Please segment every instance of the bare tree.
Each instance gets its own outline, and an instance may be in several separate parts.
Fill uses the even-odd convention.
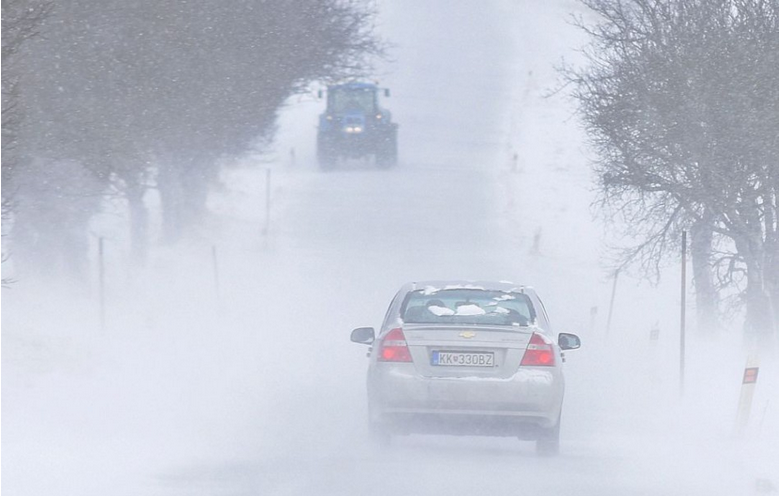
[[[680,230],[693,230],[691,250],[701,318],[715,317],[715,284],[706,269],[715,264],[718,249],[734,254],[734,262],[744,269],[743,294],[747,309],[746,330],[752,337],[767,336],[777,329],[778,131],[778,14],[775,0],[584,0],[585,4],[600,18],[597,25],[578,22],[593,40],[584,51],[589,62],[586,68],[564,70],[573,85],[586,127],[600,158],[596,167],[602,194],[601,201],[612,218],[620,218],[623,232],[637,242],[619,252],[620,265],[640,264],[645,273],[655,274],[676,249]]]
[[[31,39],[39,35],[41,25],[52,11],[53,3],[47,0],[3,0],[2,5],[2,141],[2,199],[0,203],[2,210],[2,218],[5,223],[10,217],[14,206],[13,195],[15,191],[14,172],[18,165],[17,150],[16,146],[23,115],[19,99],[19,86],[18,59],[23,46]],[[11,279],[3,278],[1,283],[5,286],[11,283]],[[9,257],[3,253],[2,262],[6,261]]]
[[[16,163],[14,155],[17,138],[22,118],[22,112],[19,100],[19,76],[17,60],[24,45],[31,39],[39,35],[40,26],[52,10],[52,2],[36,0],[3,0],[2,5],[2,139],[3,144],[2,159],[2,211],[4,218],[12,207],[11,196],[13,189],[12,177]]]
[[[278,110],[286,98],[314,80],[338,78],[362,73],[383,49],[373,33],[374,10],[371,2],[355,0],[317,0],[305,2],[260,2],[252,0],[158,2],[154,0],[124,1],[73,0],[62,4],[47,25],[47,36],[31,45],[34,57],[25,67],[26,96],[33,126],[24,129],[24,152],[28,157],[69,158],[77,161],[105,186],[124,194],[130,208],[132,249],[138,260],[143,260],[147,236],[146,190],[154,185],[161,195],[164,233],[172,241],[199,220],[220,158],[244,152],[260,139],[272,135]]]

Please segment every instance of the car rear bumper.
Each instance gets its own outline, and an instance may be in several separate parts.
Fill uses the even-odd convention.
[[[386,365],[378,364],[375,373],[370,376],[368,388],[371,405],[371,417],[400,431],[437,433],[503,435],[529,433],[554,426],[559,418],[563,397],[563,378],[558,368],[521,368],[509,379],[485,377],[455,378],[430,378],[417,375],[412,365]]]
[[[514,436],[524,439],[536,439],[547,429],[556,424],[543,417],[488,414],[479,414],[432,412],[386,412],[379,415],[378,421],[386,431],[397,434],[409,434],[413,433],[459,435],[504,436]]]

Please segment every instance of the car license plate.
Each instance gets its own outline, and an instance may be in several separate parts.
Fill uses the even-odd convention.
[[[461,366],[484,367],[494,367],[494,353],[480,352],[456,352],[432,351],[431,362],[433,366]]]

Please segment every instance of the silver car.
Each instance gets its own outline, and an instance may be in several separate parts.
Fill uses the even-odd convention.
[[[531,288],[504,282],[454,282],[431,281],[405,284],[394,297],[377,335],[372,327],[355,328],[350,337],[353,342],[370,345],[370,362],[367,379],[370,433],[385,443],[395,434],[423,433],[512,436],[525,440],[536,440],[538,454],[556,454],[559,450],[560,421],[564,390],[562,351],[579,348],[580,340],[575,334],[561,333],[555,338],[543,303]]]

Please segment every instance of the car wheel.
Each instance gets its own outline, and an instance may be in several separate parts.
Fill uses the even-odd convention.
[[[391,444],[391,433],[386,423],[381,416],[376,408],[376,404],[374,398],[371,394],[368,394],[368,427],[370,438],[374,444],[385,448]]]
[[[557,422],[553,427],[543,430],[536,441],[536,453],[540,456],[554,456],[559,454],[560,434],[560,417]]]

